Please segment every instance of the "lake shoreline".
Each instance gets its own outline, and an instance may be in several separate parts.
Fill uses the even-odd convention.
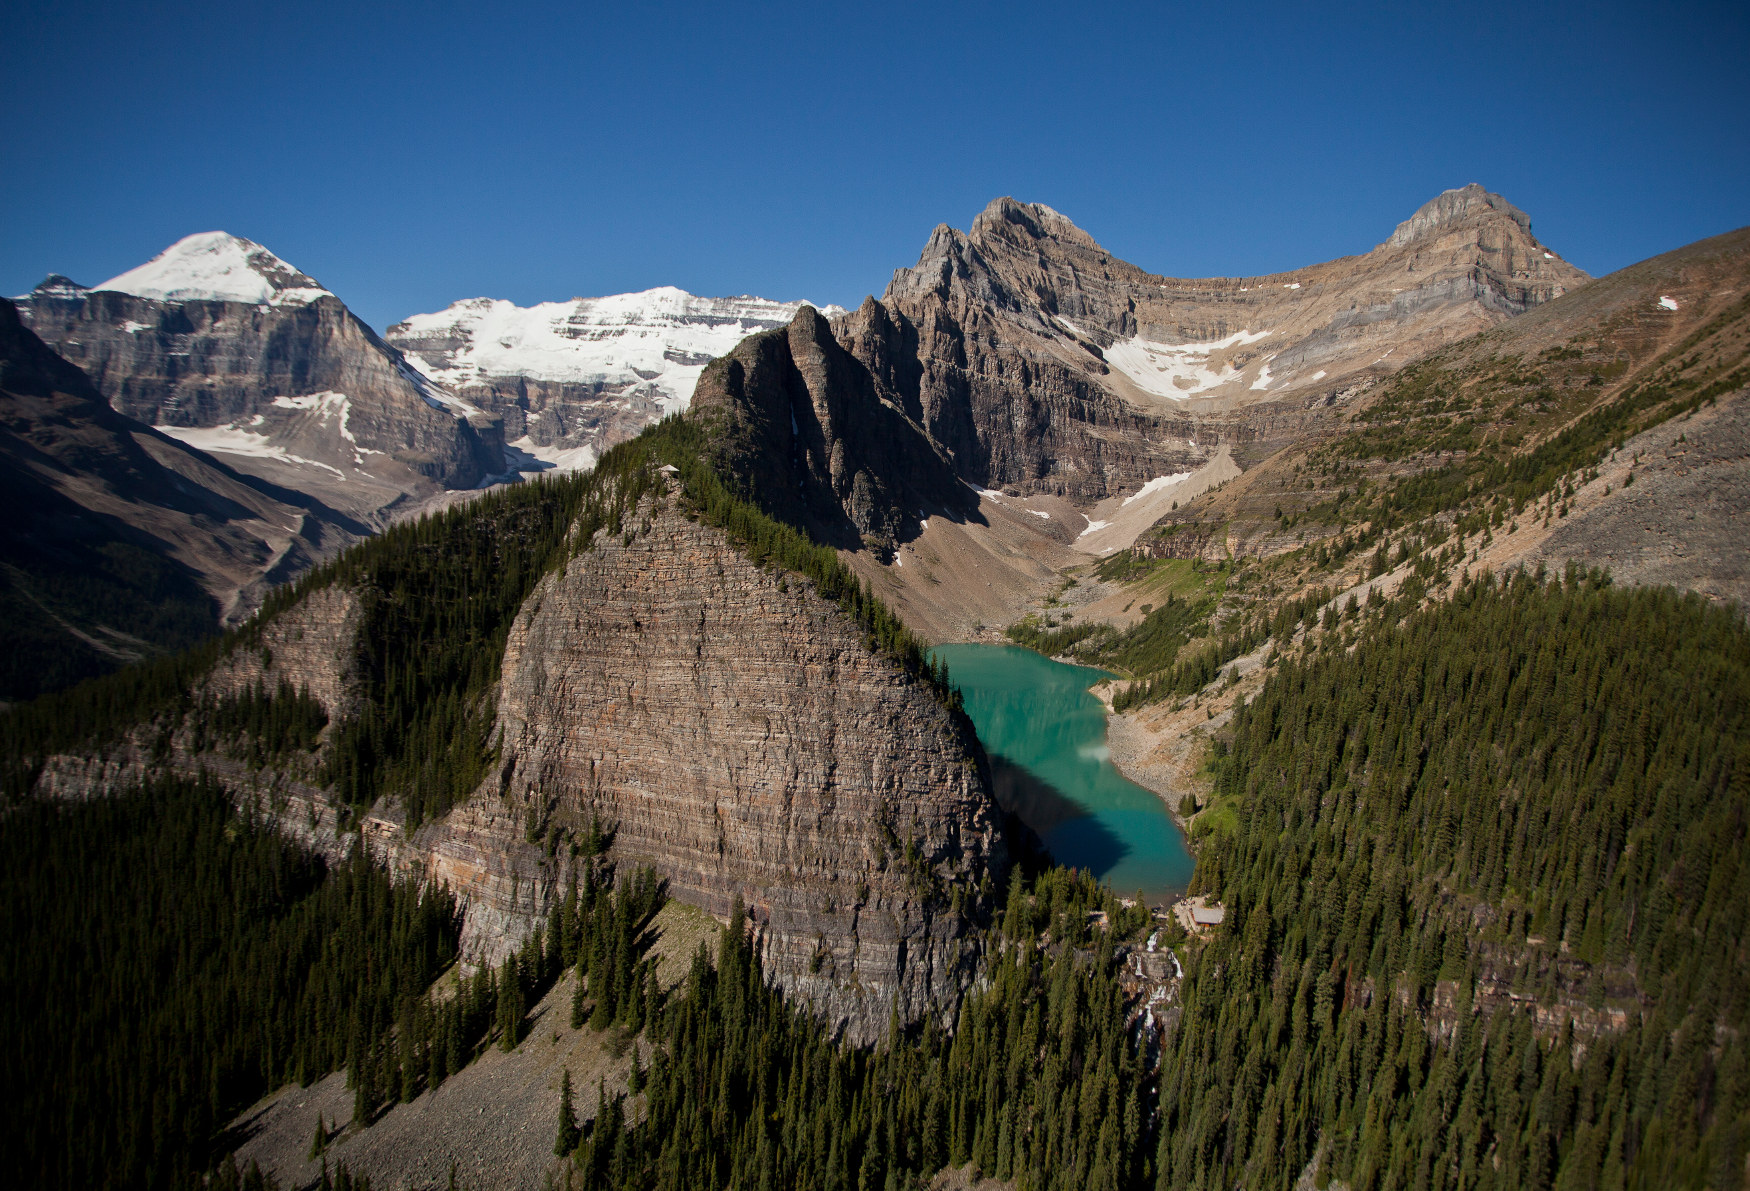
[[[1106,717],[1106,743],[1113,766],[1126,779],[1156,795],[1181,836],[1186,851],[1195,859],[1196,848],[1189,829],[1189,821],[1179,812],[1179,803],[1186,794],[1193,792],[1179,777],[1170,763],[1153,757],[1164,743],[1164,733],[1153,731],[1141,723],[1141,710],[1134,714],[1115,712],[1112,701],[1116,694],[1130,685],[1130,681],[1115,675],[1089,686],[1089,692],[1101,701]],[[1087,664],[1070,655],[1051,656],[1023,645],[1028,649],[1061,664],[1087,668]]]
[[[1005,772],[995,774],[999,803],[1033,828],[1061,864],[1087,867],[1119,890],[1143,889],[1148,897],[1172,900],[1190,880],[1195,864],[1181,823],[1157,787],[1137,781],[1113,760],[1115,743],[1131,769],[1127,739],[1113,739],[1108,706],[1097,693],[1115,680],[1111,672],[1057,659],[1016,644],[959,643],[936,647],[932,654],[948,665],[984,746]]]
[[[1195,861],[1198,847],[1190,831],[1190,821],[1178,808],[1186,794],[1207,800],[1211,792],[1206,781],[1200,780],[1205,750],[1212,734],[1230,721],[1234,712],[1231,705],[1212,717],[1194,703],[1177,711],[1167,704],[1149,704],[1121,714],[1112,709],[1112,698],[1128,684],[1120,679],[1097,684],[1091,691],[1106,709],[1108,746],[1112,764],[1125,778],[1156,795],[1180,833],[1185,848]]]
[[[1184,838],[1186,849],[1194,855],[1196,850],[1186,820],[1179,814],[1178,803],[1187,791],[1177,788],[1170,769],[1161,763],[1150,763],[1147,758],[1159,742],[1152,733],[1124,714],[1108,712],[1107,737],[1111,760],[1115,768],[1129,780],[1153,793],[1160,798],[1169,816]]]

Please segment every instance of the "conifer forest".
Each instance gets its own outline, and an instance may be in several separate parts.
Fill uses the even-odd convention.
[[[703,368],[695,411],[640,421],[589,468],[509,481],[383,518],[357,540],[301,563],[223,633],[177,635],[104,672],[0,708],[0,1079],[13,1184],[155,1191],[378,1191],[528,1185],[565,1191],[1744,1191],[1750,1187],[1750,621],[1703,583],[1646,582],[1646,551],[1622,545],[1696,468],[1742,459],[1703,432],[1736,414],[1750,307],[1740,298],[1673,338],[1606,329],[1514,354],[1491,332],[1281,415],[1291,430],[1354,402],[1341,434],[1305,434],[1262,423],[1218,446],[1175,427],[1150,438],[1091,397],[1074,407],[1101,446],[1075,466],[986,487],[953,469],[1021,467],[990,426],[949,451],[919,386],[971,374],[890,359],[959,331],[945,312],[915,325],[873,300],[831,324],[805,311]],[[1115,889],[1137,839],[1165,840],[1184,867],[1148,889]],[[963,657],[1070,685],[1041,713],[1000,681],[980,688]],[[1036,771],[995,746],[979,697],[1055,751]],[[1199,470],[1076,488],[1143,466],[1124,452],[1181,451]],[[737,410],[747,450],[772,454],[743,476],[720,453],[722,412]],[[1578,548],[1552,562],[1596,510],[1622,574]],[[1062,217],[994,205],[1012,236]],[[1074,551],[1133,517],[1125,545]],[[853,441],[863,413],[895,443]]]

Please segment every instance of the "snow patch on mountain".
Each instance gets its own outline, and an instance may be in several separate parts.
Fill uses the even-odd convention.
[[[329,296],[330,292],[259,244],[221,231],[194,234],[178,241],[147,262],[93,288],[162,301],[218,300],[254,304],[301,305]]]
[[[572,447],[544,446],[536,443],[527,435],[505,444],[505,460],[507,468],[516,472],[564,474],[592,469],[598,458],[596,450],[588,445]]]
[[[268,436],[252,431],[239,422],[217,427],[185,427],[160,424],[153,428],[191,447],[211,454],[240,456],[273,459],[290,464],[322,468],[345,480],[345,473],[329,464],[291,454],[286,448],[271,441]]]
[[[1262,340],[1272,332],[1251,332],[1242,330],[1216,341],[1175,344],[1160,343],[1137,337],[1115,344],[1103,353],[1108,363],[1150,394],[1177,399],[1187,398],[1234,380],[1241,373],[1229,363],[1212,363],[1210,357],[1216,353]]]
[[[271,403],[275,406],[286,409],[310,411],[324,425],[338,417],[340,435],[356,446],[356,438],[347,426],[350,410],[350,399],[344,394],[330,391],[298,396],[276,396]]]
[[[1188,471],[1156,477],[1148,481],[1135,493],[1123,499],[1121,507],[1129,505],[1135,501],[1141,499],[1170,486],[1189,478],[1193,473]]]
[[[426,378],[452,391],[494,377],[522,377],[539,381],[600,385],[604,390],[645,391],[668,413],[686,408],[705,364],[728,351],[748,335],[789,324],[805,302],[777,302],[750,296],[727,298],[697,297],[673,286],[640,292],[519,307],[509,301],[485,298],[457,302],[442,312],[415,315],[390,328],[386,336]],[[830,317],[844,312],[837,306],[819,308]]]

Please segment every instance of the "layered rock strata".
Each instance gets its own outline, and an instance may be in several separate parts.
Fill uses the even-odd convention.
[[[88,374],[114,409],[295,490],[312,493],[358,516],[399,499],[441,488],[468,488],[506,469],[500,422],[432,387],[334,295],[256,244],[217,232],[186,238],[146,265],[89,290],[57,275],[16,301],[30,329]],[[215,260],[231,266],[215,273]]]
[[[312,499],[257,481],[111,408],[85,374],[24,328],[12,304],[0,299],[0,491],[10,515],[0,526],[0,601],[10,652],[0,663],[0,698],[28,697],[155,652],[175,650],[248,616],[269,586],[287,579],[367,532],[365,526]]]
[[[1068,219],[1045,206],[998,198],[964,232],[937,227],[915,267],[898,271],[883,296],[834,324],[840,343],[887,384],[965,478],[980,486],[1098,501],[1158,476],[1196,469],[1216,446],[1279,439],[1281,422],[1435,348],[1551,299],[1588,279],[1531,236],[1529,219],[1505,200],[1474,185],[1438,195],[1371,252],[1292,272],[1252,278],[1178,279],[1154,275],[1117,259]]]
[[[655,508],[633,540],[606,539],[541,584],[515,623],[506,650],[499,718],[505,802],[551,825],[579,830],[596,818],[614,827],[613,855],[655,866],[676,896],[721,915],[741,896],[764,934],[768,971],[856,1039],[880,1036],[894,1007],[906,1021],[952,1004],[974,976],[977,957],[968,929],[1007,868],[1006,849],[979,748],[968,724],[944,710],[932,690],[865,646],[858,626],[804,582],[756,567],[712,530],[664,505]]]
[[[624,536],[605,535],[540,584],[514,622],[503,663],[496,741],[503,766],[471,799],[408,836],[398,807],[386,799],[356,825],[374,856],[407,875],[449,885],[465,908],[463,951],[473,962],[498,963],[553,908],[582,862],[561,845],[599,822],[613,831],[610,855],[623,869],[648,863],[667,879],[672,895],[723,917],[740,897],[761,935],[769,974],[847,1036],[866,1043],[882,1036],[893,1011],[906,1020],[950,1012],[975,977],[980,956],[972,928],[990,913],[1009,858],[983,755],[968,723],[942,706],[932,689],[865,645],[859,626],[800,577],[754,566],[718,531],[686,518],[666,497],[641,509]],[[46,765],[37,789],[48,796],[86,797],[162,770],[219,776],[242,804],[274,816],[289,835],[336,858],[357,838],[323,788],[315,759],[260,772],[219,753],[194,754],[186,732],[164,749],[144,732],[100,757],[55,757]],[[360,607],[350,592],[317,591],[223,661],[206,680],[215,695],[284,680],[309,689],[338,724],[358,698],[353,673]]]

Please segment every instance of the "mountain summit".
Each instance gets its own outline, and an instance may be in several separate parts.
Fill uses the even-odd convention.
[[[149,261],[94,288],[100,291],[114,291],[149,299],[180,302],[202,300],[243,302],[253,304],[312,301],[332,294],[321,285],[255,242],[220,231],[193,234],[178,241]]]
[[[58,353],[85,370],[114,409],[271,484],[310,495],[368,525],[380,524],[389,506],[451,488],[471,487],[506,470],[498,423],[430,384],[320,283],[255,242],[219,231],[186,236],[143,264],[88,290],[56,275],[16,302],[23,321]]]
[[[1053,208],[1002,196],[988,205],[966,232],[938,225],[914,267],[897,271],[878,305],[901,326],[896,347],[919,357],[897,373],[913,386],[923,426],[952,453],[962,477],[980,485],[1097,501],[1158,476],[1196,468],[1217,439],[1263,451],[1313,404],[1329,403],[1428,351],[1548,301],[1589,279],[1531,236],[1528,216],[1478,185],[1439,195],[1369,253],[1267,276],[1185,279],[1154,274],[1118,258]],[[843,323],[841,339],[867,338],[861,310]]]
[[[1419,208],[1411,218],[1399,225],[1383,247],[1400,247],[1434,231],[1449,227],[1473,216],[1487,218],[1492,211],[1516,222],[1527,236],[1531,231],[1530,217],[1499,195],[1489,192],[1479,184],[1473,182],[1463,187],[1445,191]]]

